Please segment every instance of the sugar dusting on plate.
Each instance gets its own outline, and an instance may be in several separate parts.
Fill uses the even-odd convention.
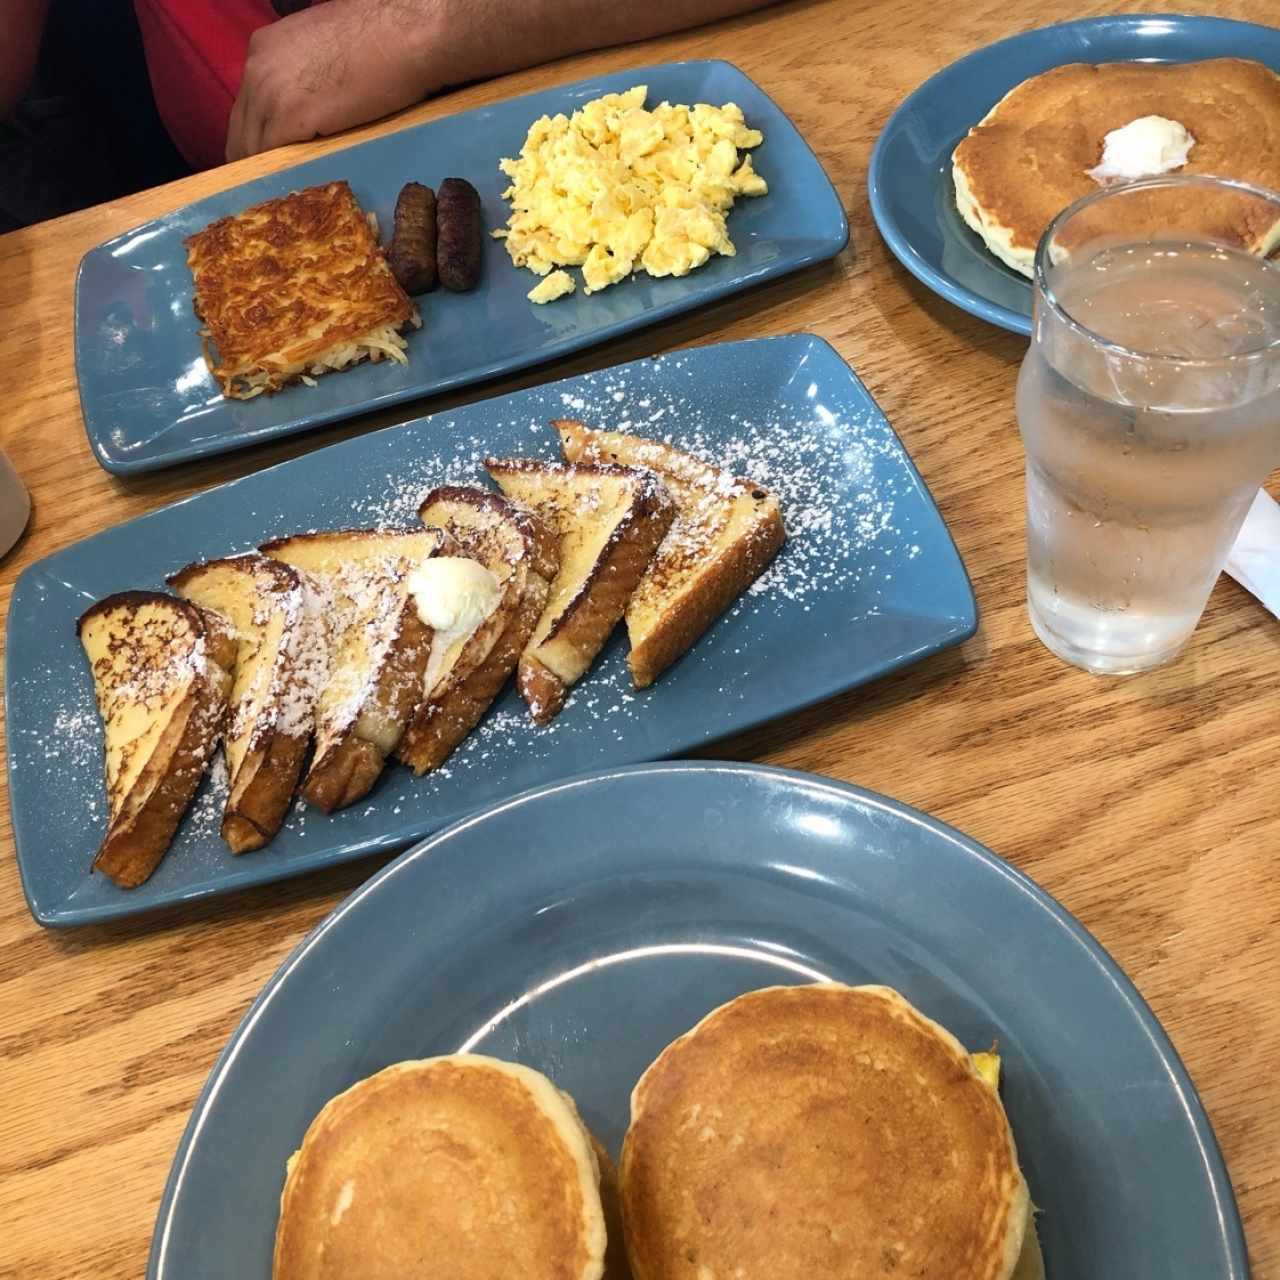
[[[53,782],[64,783],[67,778],[88,775],[103,779],[102,727],[90,686],[88,700],[62,703],[55,708],[51,732],[47,733],[40,727],[14,726],[9,749],[21,758],[24,768],[42,773]],[[107,806],[104,781],[85,789],[85,797],[75,797],[76,807],[89,823],[105,825]],[[53,794],[70,798],[74,790],[64,785],[54,785]],[[54,676],[50,673],[45,677],[52,682]]]
[[[219,748],[212,756],[204,782],[184,820],[184,826],[188,836],[201,841],[219,834],[224,808],[228,793],[228,773],[223,753]]]

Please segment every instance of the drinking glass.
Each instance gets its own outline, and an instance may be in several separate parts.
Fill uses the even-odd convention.
[[[1193,631],[1258,487],[1280,460],[1280,265],[1239,247],[1253,236],[1264,252],[1280,240],[1280,194],[1237,182],[1198,176],[1167,176],[1100,189],[1062,211],[1043,235],[1035,258],[1033,335],[1017,381],[1017,416],[1026,454],[1028,609],[1035,633],[1056,656],[1093,672],[1125,675],[1171,660]]]

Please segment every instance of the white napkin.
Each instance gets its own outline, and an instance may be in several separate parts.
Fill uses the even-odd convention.
[[[1225,571],[1256,597],[1274,614],[1280,617],[1280,505],[1264,490],[1259,490],[1225,564]]]

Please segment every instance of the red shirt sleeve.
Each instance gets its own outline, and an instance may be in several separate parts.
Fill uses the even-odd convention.
[[[181,154],[197,170],[223,164],[230,113],[241,81],[249,39],[253,31],[277,19],[270,0],[134,0],[158,112]]]

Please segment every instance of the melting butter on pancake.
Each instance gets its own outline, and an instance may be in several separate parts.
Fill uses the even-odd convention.
[[[1088,172],[1093,179],[1101,185],[1116,181],[1131,181],[1164,174],[1184,167],[1196,141],[1181,123],[1150,114],[1139,118],[1104,135],[1101,162]]]
[[[600,1196],[601,1168],[592,1141],[571,1100],[542,1075],[526,1067],[476,1055],[455,1055],[396,1064],[351,1087],[322,1108],[288,1166],[275,1245],[273,1280],[487,1280],[504,1275],[529,1280],[602,1280],[607,1231]]]
[[[1064,65],[1026,80],[1005,95],[954,150],[952,167],[958,211],[996,257],[1025,276],[1031,276],[1037,242],[1052,219],[1071,202],[1100,189],[1091,172],[1102,165],[1107,138],[1149,116],[1180,125],[1193,141],[1176,172],[1233,178],[1273,189],[1280,187],[1280,76],[1259,62],[1225,58],[1183,64],[1121,63]],[[1200,233],[1264,256],[1280,245],[1280,220],[1262,216],[1259,201],[1226,194],[1188,192],[1188,204]],[[1141,204],[1125,202],[1126,230],[1140,240],[1163,230],[1153,208],[1151,221],[1144,225]],[[1090,229],[1102,230],[1094,217]]]
[[[757,990],[720,1007],[664,1051],[641,1078],[632,1095],[631,1121],[621,1159],[622,1204],[628,1255],[635,1280],[811,1280],[855,1276],[909,1276],[917,1280],[1027,1280],[1041,1274],[1028,1193],[999,1096],[957,1040],[888,987],[818,984]]]

